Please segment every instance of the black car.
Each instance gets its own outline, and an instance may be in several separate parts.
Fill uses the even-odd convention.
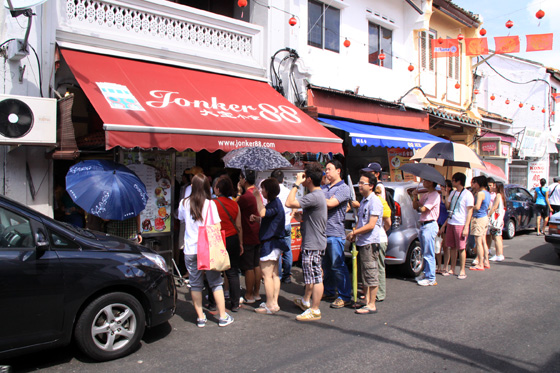
[[[536,228],[536,215],[535,203],[533,199],[533,195],[525,188],[516,184],[507,184],[505,187],[505,192],[507,204],[507,208],[504,218],[504,227],[503,234],[504,238],[509,239],[513,238],[517,231],[522,230]]]
[[[0,359],[26,352],[69,344],[73,338],[81,350],[90,357],[100,361],[114,359],[126,355],[138,347],[146,326],[153,326],[166,322],[174,315],[176,303],[176,290],[172,275],[168,270],[165,260],[150,249],[123,239],[98,232],[80,229],[65,223],[58,222],[8,198],[0,195]]]

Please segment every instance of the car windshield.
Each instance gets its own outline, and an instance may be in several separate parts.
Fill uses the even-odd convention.
[[[96,236],[90,231],[86,229],[80,228],[66,222],[58,222],[66,228],[74,232],[86,237],[91,238],[96,238]]]

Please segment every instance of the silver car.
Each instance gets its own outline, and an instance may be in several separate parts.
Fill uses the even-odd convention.
[[[553,244],[556,254],[560,257],[560,212],[555,214],[550,218],[549,225],[549,230],[547,234],[545,234],[545,241],[549,243]]]
[[[410,193],[418,187],[418,183],[410,182],[383,182],[386,192],[391,194],[395,202],[396,211],[395,218],[390,231],[385,261],[386,265],[400,265],[404,275],[408,277],[414,277],[419,275],[423,269],[423,255],[418,236],[419,230],[419,213],[413,208]],[[346,225],[347,231],[351,231],[354,220],[353,213],[349,212],[346,217],[347,224]],[[350,243],[346,241],[347,249],[350,250]]]

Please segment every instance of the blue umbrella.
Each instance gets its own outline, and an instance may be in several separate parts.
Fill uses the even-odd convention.
[[[86,160],[71,167],[66,176],[66,189],[74,202],[87,212],[104,219],[115,220],[125,220],[138,215],[145,208],[148,198],[145,185],[132,170],[123,165],[114,162],[102,160]]]
[[[264,147],[246,147],[237,149],[231,151],[222,158],[226,168],[235,168],[245,170],[261,171],[272,170],[280,168],[292,167],[289,161],[284,158],[278,151]]]

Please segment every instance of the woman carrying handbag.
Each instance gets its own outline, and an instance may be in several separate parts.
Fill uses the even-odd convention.
[[[214,296],[219,315],[219,326],[224,327],[234,322],[232,317],[225,310],[225,302],[223,290],[223,280],[221,276],[221,271],[208,270],[204,271],[198,269],[197,259],[198,247],[199,228],[211,224],[219,226],[220,220],[216,205],[211,199],[210,186],[209,182],[204,174],[198,174],[193,177],[192,182],[192,191],[190,196],[181,201],[178,215],[179,219],[185,222],[185,242],[184,249],[185,263],[189,274],[193,304],[197,315],[197,326],[202,328],[206,325],[207,319],[202,307],[202,292],[204,285],[203,277],[205,274]]]

